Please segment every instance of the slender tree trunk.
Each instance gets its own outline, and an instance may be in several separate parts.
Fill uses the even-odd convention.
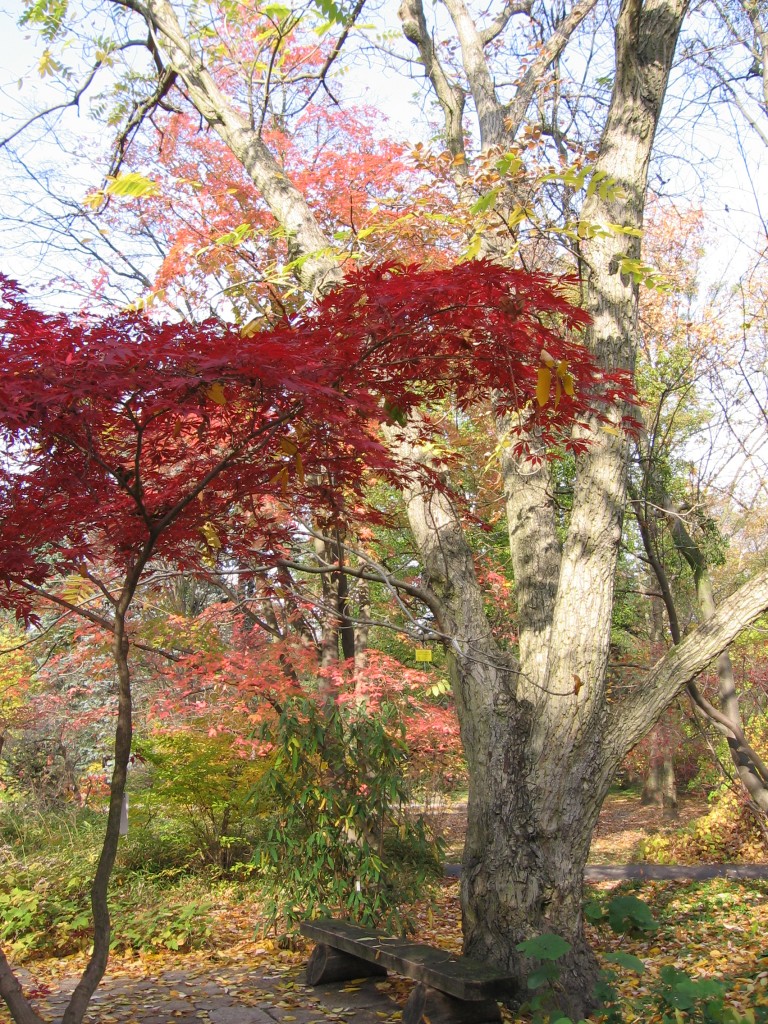
[[[155,545],[152,538],[127,574],[115,609],[112,651],[117,673],[118,687],[118,706],[114,746],[114,765],[111,780],[107,819],[103,843],[91,889],[91,906],[93,925],[93,947],[89,960],[62,1016],[62,1024],[81,1024],[91,998],[104,974],[109,954],[111,927],[108,899],[108,888],[117,853],[132,734],[132,703],[128,637],[126,629],[126,619],[142,571]],[[5,1000],[16,1024],[42,1024],[42,1020],[32,1009],[15,977],[5,956],[0,949],[0,994]]]
[[[669,731],[662,722],[656,724],[650,734],[651,751],[649,758],[649,767],[646,776],[641,797],[642,804],[656,806],[661,810],[664,817],[673,818],[677,816],[678,808],[674,763],[674,748],[670,741]]]
[[[744,731],[731,657],[726,649],[717,658],[717,668],[720,703],[719,713],[704,699],[695,687],[690,688],[690,695],[695,707],[704,713],[726,738],[732,762],[743,786],[756,811],[768,817],[768,768],[748,741]],[[662,501],[676,547],[689,564],[693,574],[702,620],[706,622],[714,615],[716,607],[713,587],[704,555],[685,527],[683,520],[667,495],[663,495]]]
[[[24,995],[22,988],[1,948],[0,950],[0,995],[4,1000],[11,1014],[12,1019],[18,1024],[44,1024],[43,1020],[33,1009]]]
[[[118,677],[118,710],[114,746],[114,766],[111,780],[107,822],[103,844],[91,890],[91,905],[94,930],[93,948],[90,959],[62,1017],[62,1024],[81,1024],[91,998],[105,972],[110,949],[111,923],[108,902],[108,888],[117,853],[120,831],[120,823],[125,793],[132,738],[132,702],[128,636],[126,630],[126,617],[143,567],[149,555],[148,551],[138,566],[134,566],[125,583],[115,614],[115,623],[112,649]]]

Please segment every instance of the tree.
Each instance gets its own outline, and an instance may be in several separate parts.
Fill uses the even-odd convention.
[[[446,490],[403,481],[403,498],[422,569],[420,589],[451,662],[451,674],[470,773],[469,826],[461,877],[465,951],[524,976],[529,965],[516,947],[520,941],[542,932],[557,932],[572,944],[561,973],[562,1006],[578,1016],[591,1005],[596,963],[583,935],[581,912],[583,868],[600,805],[620,760],[672,700],[768,603],[768,578],[763,572],[724,602],[712,618],[666,655],[633,687],[614,692],[607,673],[616,570],[625,505],[629,449],[620,425],[627,409],[619,402],[607,413],[609,423],[583,418],[572,429],[577,456],[571,508],[562,516],[546,458],[548,439],[527,432],[505,404],[495,404],[492,386],[481,398],[495,420],[517,603],[518,644],[495,640],[459,505]],[[403,32],[418,54],[418,65],[438,100],[455,189],[464,199],[473,194],[470,252],[492,254],[499,262],[528,254],[520,227],[529,217],[519,154],[551,138],[557,161],[552,177],[564,186],[560,194],[579,272],[581,300],[591,319],[587,344],[605,373],[633,370],[636,355],[639,285],[650,278],[640,248],[649,167],[678,36],[687,8],[686,0],[626,0],[615,6],[611,85],[587,100],[587,114],[601,115],[571,168],[566,163],[571,141],[564,125],[582,115],[582,96],[564,92],[566,46],[594,7],[590,0],[574,4],[561,18],[530,18],[528,5],[508,4],[495,18],[475,19],[462,0],[444,3],[455,34],[445,51],[438,46],[420,0],[405,0],[400,9]],[[164,0],[133,0],[125,5],[145,24],[158,73],[155,86],[170,83],[179,102],[190,103],[246,170],[286,239],[291,266],[304,294],[321,292],[341,280],[332,239],[325,234],[311,200],[284,174],[262,128],[231,79],[218,73],[217,47],[186,26],[187,11]],[[420,443],[417,418],[405,433],[389,433],[398,454],[437,473],[432,452]],[[565,390],[555,362],[543,361],[536,378],[544,401]],[[464,115],[471,107],[476,119],[477,156],[466,146]],[[267,109],[269,85],[263,78],[260,109]],[[150,89],[133,110],[140,115],[152,98]],[[535,99],[538,124],[524,125]],[[525,28],[514,36],[514,20],[524,19]],[[587,191],[579,209],[574,192]]]
[[[645,427],[638,445],[639,482],[631,484],[632,502],[646,556],[667,614],[672,643],[679,643],[683,631],[684,601],[674,585],[669,557],[665,557],[664,538],[668,531],[674,554],[691,573],[693,618],[709,618],[716,604],[712,573],[727,539],[719,538],[707,490],[714,483],[697,474],[692,488],[684,478],[684,466],[679,465],[680,439],[707,431],[731,434],[730,457],[743,459],[746,471],[733,476],[743,488],[748,475],[762,479],[761,467],[749,465],[763,438],[758,396],[751,383],[752,372],[740,362],[741,339],[725,310],[717,309],[717,296],[701,310],[695,310],[696,277],[700,260],[697,237],[701,230],[701,215],[668,211],[662,222],[657,209],[646,231],[647,248],[658,249],[654,262],[661,265],[668,287],[645,302],[642,330],[644,351],[640,372],[640,390],[645,400]],[[706,699],[694,683],[686,688],[695,710],[726,737],[733,763],[754,812],[763,817],[768,807],[768,771],[744,733],[733,669],[727,650],[718,658],[719,708]],[[715,412],[704,405],[707,397],[723,410],[723,424],[717,422]],[[751,319],[758,328],[763,319],[756,310]],[[746,418],[737,412],[739,405],[749,405]],[[671,230],[675,239],[664,242],[664,234]]]
[[[130,313],[102,320],[39,313],[6,281],[3,290],[0,413],[3,447],[0,494],[4,526],[0,556],[0,604],[33,623],[39,600],[81,615],[110,633],[119,692],[106,834],[91,892],[94,938],[93,953],[64,1013],[63,1024],[79,1023],[105,969],[111,937],[107,887],[116,855],[132,733],[131,608],[143,574],[156,557],[194,571],[206,547],[258,558],[261,567],[278,565],[297,521],[276,513],[280,504],[313,513],[327,531],[365,515],[363,489],[367,472],[431,489],[439,485],[432,474],[408,459],[396,460],[375,434],[380,425],[409,415],[424,400],[438,401],[450,393],[459,405],[472,405],[479,391],[497,386],[502,404],[521,416],[521,430],[534,428],[554,444],[573,419],[629,393],[627,377],[607,378],[578,344],[544,325],[547,316],[576,329],[584,319],[541,277],[474,262],[442,273],[392,266],[364,271],[302,318],[259,334],[219,324],[156,324]],[[39,1022],[0,950],[0,991],[18,1024]],[[565,383],[560,402],[535,401],[542,351],[558,361]],[[98,611],[56,585],[77,576],[88,582],[100,600]],[[429,423],[423,420],[422,442],[429,438]]]

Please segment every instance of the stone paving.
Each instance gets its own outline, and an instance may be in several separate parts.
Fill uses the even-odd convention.
[[[304,984],[304,968],[291,961],[283,970],[224,965],[218,968],[207,961],[198,968],[166,970],[152,976],[135,969],[132,973],[106,974],[93,997],[85,1021],[89,1024],[227,1024],[377,1024],[394,1024],[400,1020],[406,996],[398,979],[374,979],[310,988]],[[65,977],[34,1000],[36,1009],[46,1020],[59,1021],[69,995],[77,983],[77,977]],[[35,989],[34,976],[21,969],[18,973],[25,990]],[[0,1024],[10,1019],[0,1010]]]

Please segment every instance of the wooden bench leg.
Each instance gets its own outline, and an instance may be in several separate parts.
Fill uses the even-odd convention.
[[[378,964],[367,961],[322,943],[316,945],[308,961],[306,972],[307,983],[313,986],[328,983],[372,976],[386,976],[387,972],[385,968]]]
[[[492,1000],[469,1001],[453,997],[420,983],[412,992],[403,1011],[402,1024],[444,1024],[497,1024],[502,1018],[498,1004]]]

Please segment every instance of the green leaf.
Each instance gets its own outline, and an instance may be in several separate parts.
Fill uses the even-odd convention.
[[[482,245],[482,234],[479,232],[475,232],[470,241],[462,257],[462,262],[470,261],[476,258],[480,253]]]
[[[591,900],[584,905],[583,912],[585,917],[590,921],[594,923],[598,923],[607,919],[607,915],[601,904],[596,900]]]
[[[605,956],[606,962],[615,964],[629,970],[632,970],[641,976],[645,971],[645,965],[641,959],[631,954],[619,951]]]
[[[658,925],[651,913],[650,909],[646,903],[634,896],[628,895],[614,898],[608,905],[608,917],[611,928],[618,933],[636,931],[652,931],[657,929]]]
[[[502,188],[498,187],[486,193],[473,203],[469,211],[471,215],[479,214],[487,211],[493,208],[500,192]]]
[[[284,20],[290,16],[291,12],[290,8],[280,3],[268,4],[264,9],[264,14],[271,19],[280,22]]]
[[[19,20],[19,25],[37,25],[44,40],[51,42],[62,32],[68,8],[67,0],[38,0],[34,2],[25,4],[25,9]]]
[[[528,989],[533,990],[539,988],[547,982],[558,977],[559,970],[556,964],[550,962],[542,965],[530,973],[527,980],[527,985]]]
[[[496,169],[500,175],[504,176],[517,173],[522,166],[522,161],[518,154],[512,153],[507,153],[500,157],[496,164]]]
[[[315,5],[317,8],[329,22],[340,24],[344,24],[346,20],[346,16],[343,10],[337,6],[334,0],[315,0]]]
[[[525,955],[545,960],[556,960],[563,956],[571,950],[571,944],[558,935],[551,933],[545,933],[541,935],[517,944],[516,948]]]
[[[231,231],[214,239],[214,245],[238,245],[253,233],[253,229],[249,223],[242,223]]]
[[[135,198],[147,195],[158,195],[160,190],[157,183],[136,172],[132,172],[119,175],[110,181],[105,190],[110,195]]]

